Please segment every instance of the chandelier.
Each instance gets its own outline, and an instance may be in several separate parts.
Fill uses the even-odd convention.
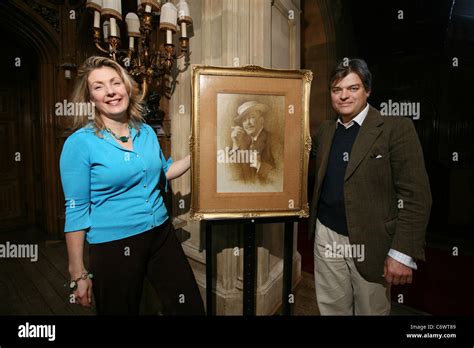
[[[123,21],[121,0],[87,0],[86,7],[94,13],[93,30],[93,39],[96,47],[125,68],[141,87],[141,97],[145,104],[145,118],[159,126],[162,122],[164,114],[159,108],[159,103],[162,95],[170,97],[178,74],[186,70],[189,65],[189,39],[187,31],[192,22],[188,5],[185,0],[179,0],[176,6],[170,1],[164,3],[160,0],[137,0],[137,12],[128,12]],[[157,49],[151,41],[158,22],[159,24],[156,34],[163,33],[165,40]],[[128,48],[121,50],[121,26],[125,23],[128,40]],[[178,27],[180,32],[179,43],[179,55],[173,43],[173,35],[178,32]],[[184,69],[180,70],[175,67],[177,59],[185,57]]]

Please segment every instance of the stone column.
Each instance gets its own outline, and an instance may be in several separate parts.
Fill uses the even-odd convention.
[[[299,54],[300,46],[299,30],[300,6],[299,1],[281,0],[192,0],[189,4],[193,21],[192,37],[190,41],[191,51],[191,63],[218,66],[242,66],[250,64],[271,67],[273,61],[277,62],[278,68],[299,68]],[[241,226],[221,226],[213,228],[213,251],[216,261],[215,276],[217,280],[215,289],[218,315],[229,315],[242,314],[243,262],[243,235]],[[283,261],[283,224],[257,225],[258,254],[257,259],[257,314],[267,315],[275,312],[281,304]],[[173,198],[173,215],[177,218],[175,222],[182,227],[179,231],[183,243],[183,247],[190,261],[203,296],[205,299],[205,257],[204,232],[201,228],[201,223],[189,220],[191,177],[189,173],[172,182]],[[189,140],[191,120],[191,67],[187,71],[179,75],[177,87],[170,102],[172,157],[178,159],[189,153]],[[299,280],[301,275],[301,257],[296,250],[296,231],[294,246],[293,278],[295,284]],[[185,61],[181,59],[179,68],[184,68]],[[279,58],[282,53],[288,58]]]

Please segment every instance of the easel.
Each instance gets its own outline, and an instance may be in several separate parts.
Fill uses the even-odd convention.
[[[299,221],[298,217],[287,217],[283,218],[262,218],[231,220],[204,220],[205,228],[206,262],[206,312],[208,316],[214,315],[213,291],[213,271],[212,238],[212,226],[217,225],[225,225],[244,224],[244,254],[243,271],[244,275],[243,300],[243,316],[252,316],[256,314],[255,300],[256,286],[256,260],[257,256],[256,243],[256,224],[271,223],[284,223],[284,255],[282,303],[282,315],[291,315],[292,309],[290,298],[292,287],[293,242],[293,230],[294,222]]]

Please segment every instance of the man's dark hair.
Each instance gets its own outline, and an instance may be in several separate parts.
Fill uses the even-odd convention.
[[[330,81],[329,88],[331,88],[334,82],[338,81],[342,79],[351,73],[357,74],[363,83],[364,87],[367,92],[371,91],[372,83],[372,75],[368,68],[367,64],[364,60],[355,58],[353,59],[343,58],[338,64],[331,73],[330,77]]]

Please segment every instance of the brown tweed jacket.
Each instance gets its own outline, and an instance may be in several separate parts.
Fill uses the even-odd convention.
[[[413,122],[408,118],[383,116],[374,108],[370,106],[369,111],[358,133],[350,155],[344,181],[344,193],[349,239],[352,244],[364,245],[365,256],[364,260],[358,261],[354,258],[359,273],[368,281],[383,283],[384,262],[390,247],[419,260],[424,260],[425,234],[432,202],[428,176],[425,169],[422,150]],[[312,155],[316,157],[316,167],[315,184],[310,213],[310,238],[314,234],[316,223],[318,202],[327,167],[329,154],[336,128],[336,119],[323,122],[313,142]]]

